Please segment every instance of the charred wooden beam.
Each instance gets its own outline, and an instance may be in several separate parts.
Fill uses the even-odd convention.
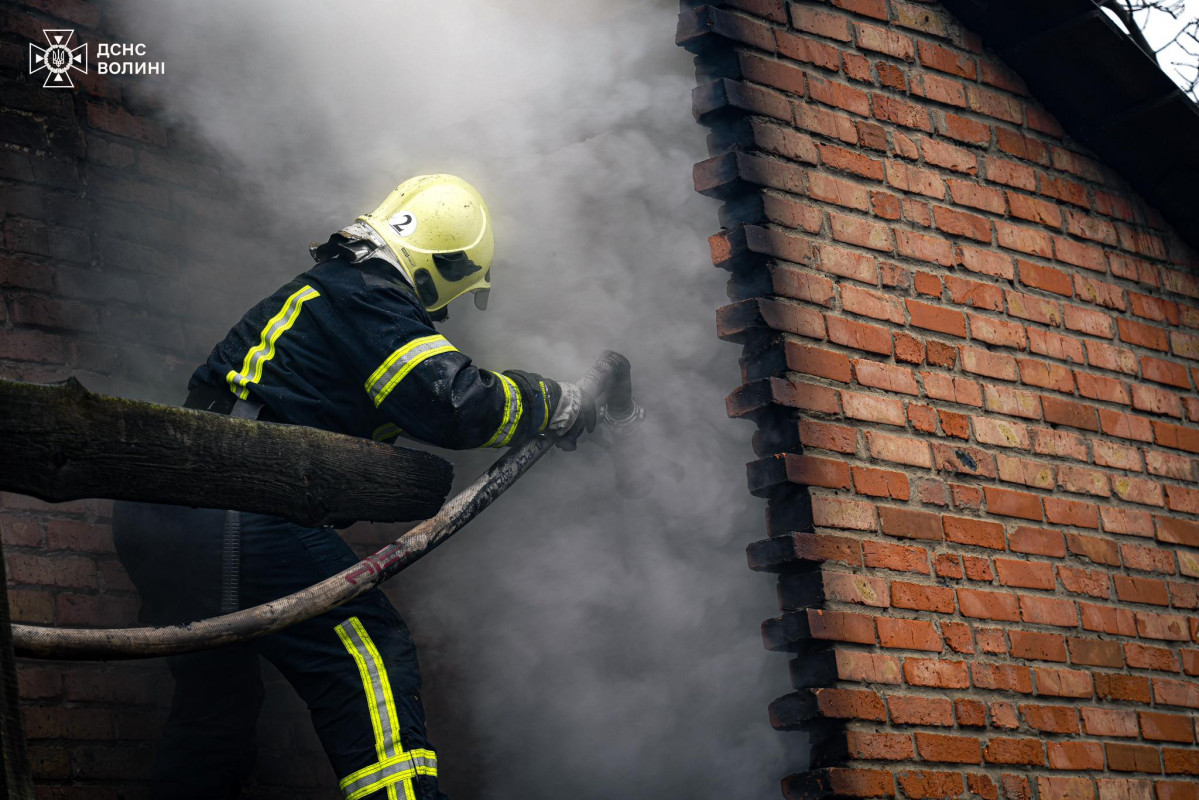
[[[0,381],[0,489],[30,495],[52,502],[98,497],[268,513],[308,526],[357,520],[386,521],[424,520],[436,514],[448,494],[453,474],[452,464],[436,455],[305,427],[243,420],[215,414],[93,394],[73,379],[52,386]]]

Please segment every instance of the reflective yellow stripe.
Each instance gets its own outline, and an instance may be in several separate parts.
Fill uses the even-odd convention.
[[[303,303],[312,298],[319,297],[319,293],[310,286],[304,286],[288,298],[278,313],[268,321],[262,332],[260,342],[246,353],[240,373],[231,369],[225,379],[234,393],[241,399],[249,399],[248,385],[258,382],[261,378],[266,363],[274,358],[276,351],[276,345],[281,335],[292,327],[298,318]]]
[[[456,352],[456,348],[440,335],[432,335],[412,340],[391,354],[365,382],[365,388],[377,408],[399,383],[417,366],[425,360],[441,353]]]
[[[405,781],[405,793],[411,785],[411,779],[418,775],[437,776],[436,755],[432,750],[419,749],[404,753],[368,766],[342,779],[340,785],[347,800],[357,800],[387,787],[392,787],[400,781]]]
[[[388,422],[375,429],[372,434],[372,440],[381,442],[385,442],[395,438],[403,434],[403,430],[399,427],[392,423]]]
[[[545,381],[539,381],[539,385],[543,402],[544,412],[543,421],[537,432],[543,432],[547,429],[550,418],[550,411],[548,405],[548,390],[544,382]]]
[[[385,666],[376,647],[357,617],[352,617],[336,626],[337,634],[357,665],[366,695],[379,760],[341,779],[339,785],[347,800],[356,800],[386,788],[388,798],[396,797],[396,784],[402,783],[406,800],[415,800],[415,791],[412,780],[416,775],[437,775],[436,756],[433,751],[421,749],[405,752],[400,741],[400,723]]]
[[[501,383],[505,397],[504,414],[500,426],[483,447],[502,447],[507,445],[512,439],[521,419],[523,411],[523,405],[519,389],[512,379],[500,373],[495,373]]]

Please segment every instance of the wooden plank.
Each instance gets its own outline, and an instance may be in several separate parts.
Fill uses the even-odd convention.
[[[53,502],[98,497],[268,513],[308,526],[363,520],[406,521],[426,519],[436,514],[447,496],[453,476],[452,464],[432,454],[310,428],[237,419],[215,414],[93,394],[73,379],[51,386],[0,381],[0,488]]]

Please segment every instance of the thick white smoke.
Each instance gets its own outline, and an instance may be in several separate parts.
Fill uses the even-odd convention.
[[[690,117],[691,62],[672,42],[677,8],[672,1],[428,0],[353,2],[127,0],[118,7],[121,27],[168,64],[166,77],[135,82],[230,161],[274,221],[247,262],[281,282],[308,266],[305,246],[371,208],[403,177],[430,171],[457,172],[481,188],[496,217],[497,256],[489,311],[453,307],[446,334],[481,365],[573,378],[605,347],[625,352],[633,362],[636,391],[649,412],[644,431],[649,447],[686,466],[682,482],[660,479],[649,499],[630,501],[615,494],[612,461],[596,446],[550,456],[456,540],[399,578],[390,592],[417,635],[430,694],[441,698],[429,729],[442,756],[444,787],[488,798],[716,798],[773,796],[784,768],[781,737],[767,724],[766,703],[785,688],[785,664],[762,650],[756,624],[773,609],[770,580],[747,571],[742,547],[763,534],[762,508],[744,489],[750,430],[725,418],[722,397],[737,383],[737,348],[716,340],[713,309],[724,301],[722,276],[710,267],[704,237],[716,226],[716,208],[690,187],[690,164],[704,157],[703,131]],[[474,475],[493,455],[453,455],[462,476]],[[225,309],[227,326],[258,298],[247,289],[240,306]],[[253,274],[244,286],[262,287],[262,274]]]

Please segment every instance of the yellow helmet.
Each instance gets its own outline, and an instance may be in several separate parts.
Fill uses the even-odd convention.
[[[446,173],[415,177],[403,182],[371,213],[358,217],[383,239],[429,312],[437,311],[466,292],[473,292],[476,306],[485,309],[490,283],[490,270],[494,249],[491,219],[485,202],[477,190],[461,178]]]

